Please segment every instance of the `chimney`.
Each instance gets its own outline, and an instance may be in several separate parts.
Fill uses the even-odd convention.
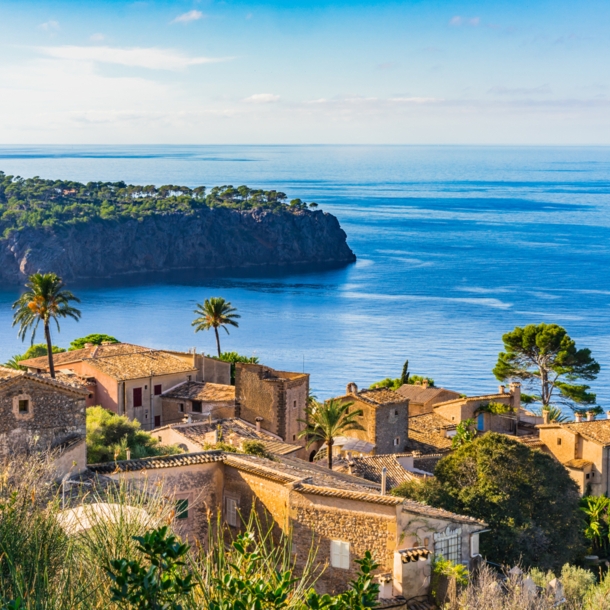
[[[595,416],[596,416],[595,412],[591,411],[588,411],[586,414],[586,420],[589,421],[595,421]]]
[[[89,342],[85,343],[84,347],[86,348],[90,348],[94,346],[94,344]]]
[[[425,377],[422,381],[422,387],[425,389],[427,389],[429,385],[428,379],[426,378]]]
[[[256,420],[256,428],[257,432],[261,432],[261,423],[263,420],[263,418],[259,416],[260,417],[256,417],[255,422]]]
[[[212,444],[217,444],[219,441],[219,432],[217,427],[214,431],[214,443]]]
[[[190,424],[192,423],[192,417],[191,413],[188,413],[187,416],[187,423]]]
[[[351,475],[355,474],[353,472],[353,470],[354,462],[350,459],[347,464],[348,468],[348,473]]]
[[[386,467],[382,467],[381,474],[381,495],[386,495],[387,479],[387,469]]]
[[[355,394],[358,392],[358,388],[356,383],[352,382],[351,382],[347,384],[346,389],[346,394]]]
[[[543,424],[549,424],[549,410],[547,409],[543,409],[542,412]]]
[[[512,396],[512,407],[517,411],[521,406],[521,384],[518,382],[512,382],[509,387],[510,387],[510,392]]]
[[[505,392],[505,387],[504,385],[500,385],[498,391],[499,394],[504,394]]]
[[[126,449],[126,458],[127,460],[131,460],[131,451],[128,447],[128,449]]]
[[[575,420],[575,422],[579,423],[582,422],[582,413],[580,412],[575,412],[574,416]]]
[[[207,413],[208,417],[208,424],[212,425],[212,411],[211,411]]]

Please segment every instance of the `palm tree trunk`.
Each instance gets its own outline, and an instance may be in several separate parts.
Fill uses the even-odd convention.
[[[329,470],[332,470],[333,460],[332,452],[334,441],[332,437],[327,440],[328,466]]]
[[[219,338],[218,328],[216,327],[214,327],[215,334],[216,338],[218,354],[219,359],[221,356],[221,350]]]
[[[51,339],[50,330],[48,322],[45,322],[44,326],[44,330],[46,339],[48,354],[49,370],[51,378],[55,378],[55,372],[53,358],[52,344]]]

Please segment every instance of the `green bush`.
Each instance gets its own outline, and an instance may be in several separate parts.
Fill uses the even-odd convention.
[[[115,414],[99,406],[87,408],[86,419],[87,463],[99,463],[127,459],[127,449],[130,449],[132,459],[162,455],[170,455],[182,452],[177,446],[163,446],[149,433],[141,429],[140,423],[134,420],[130,421],[127,417]]]
[[[73,340],[70,344],[69,351],[71,351],[84,348],[87,343],[90,343],[94,345],[100,345],[105,342],[110,343],[120,343],[115,337],[105,334],[89,334],[87,336]]]

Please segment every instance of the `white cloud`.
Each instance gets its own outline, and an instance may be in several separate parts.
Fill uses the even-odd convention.
[[[171,23],[184,23],[184,24],[199,20],[204,18],[204,14],[200,11],[196,10],[192,10],[177,16]]]
[[[59,22],[58,22],[54,20],[50,20],[46,22],[39,25],[38,28],[44,31],[48,31],[51,32],[58,31],[60,28]]]
[[[100,42],[104,40],[105,40],[105,38],[104,34],[100,33],[96,33],[90,36],[90,40],[94,42]]]
[[[389,102],[404,103],[421,104],[436,103],[444,101],[444,100],[440,98],[422,97],[396,97],[392,98],[389,98]]]
[[[273,103],[279,101],[280,97],[281,96],[277,95],[266,93],[260,94],[255,94],[248,97],[244,99],[245,102],[252,103]]]
[[[104,46],[67,46],[41,47],[37,48],[44,54],[51,57],[64,60],[107,63],[133,67],[162,70],[181,70],[191,66],[225,61],[231,58],[190,57],[173,50],[156,48],[120,48]]]
[[[550,85],[546,84],[537,87],[529,88],[520,87],[513,88],[502,86],[495,86],[489,89],[488,93],[499,95],[543,95],[551,93]]]
[[[460,16],[461,15],[456,15],[449,20],[449,25],[459,27],[457,26],[467,25],[475,27],[480,24],[480,17],[474,17],[468,18]]]

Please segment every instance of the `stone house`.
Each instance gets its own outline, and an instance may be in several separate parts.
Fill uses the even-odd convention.
[[[536,432],[535,425],[542,422],[542,418],[538,417],[521,406],[520,383],[511,383],[509,393],[501,385],[497,394],[458,398],[433,405],[432,412],[408,417],[409,437],[405,448],[410,451],[419,451],[423,453],[443,453],[451,450],[453,437],[456,433],[456,428],[462,421],[470,419],[475,420],[475,427],[478,433],[494,432],[517,436],[531,435]],[[490,403],[504,405],[508,410],[503,413],[491,413],[484,410]]]
[[[309,374],[279,371],[263,365],[238,363],[235,366],[235,392],[237,407],[237,416],[251,423],[260,422],[262,428],[277,435],[287,442],[305,446],[306,441],[298,436],[305,426],[298,420],[306,420],[306,410],[309,394]]]
[[[238,531],[254,505],[264,519],[270,518],[277,530],[292,531],[293,551],[297,567],[303,567],[313,543],[318,548],[317,560],[329,565],[316,585],[320,591],[333,593],[346,589],[358,570],[356,562],[368,549],[381,565],[378,571],[392,585],[384,587],[384,597],[400,596],[411,598],[430,593],[431,555],[438,554],[470,566],[479,559],[479,536],[486,524],[474,519],[400,498],[381,494],[377,484],[345,474],[334,472],[308,462],[283,456],[273,461],[253,456],[212,451],[89,466],[92,472],[115,479],[123,477],[134,480],[163,481],[166,489],[173,492],[185,516],[183,521],[185,535],[205,541],[208,511],[221,511],[225,524]]]
[[[196,380],[199,373],[196,354],[190,354],[189,358],[161,350],[153,350],[130,344],[119,343],[88,347],[55,355],[54,360],[57,371],[65,373],[70,372],[86,379],[95,379],[95,390],[88,402],[102,407],[141,423],[143,429],[150,430],[163,424],[163,414],[161,396],[164,391],[186,381]],[[30,371],[43,373],[48,369],[47,357],[42,357],[21,362]]]
[[[22,449],[28,449],[33,446],[45,450],[50,449],[56,451],[55,467],[58,475],[82,470],[86,467],[85,422],[85,405],[88,390],[77,384],[71,384],[23,371],[0,367],[0,454],[5,458]]]
[[[560,423],[556,422],[542,424],[537,426],[540,434],[540,442],[543,446],[539,448],[550,453],[562,464],[579,487],[581,494],[590,493],[594,495],[610,495],[610,419],[597,419],[593,413],[589,413],[586,420],[582,422],[582,415],[576,414],[576,421]]]
[[[346,389],[346,394],[337,398],[341,403],[350,402],[354,404],[349,410],[362,410],[363,414],[359,419],[364,431],[352,430],[343,432],[346,437],[359,439],[372,445],[372,453],[381,454],[402,453],[407,439],[407,433],[409,409],[409,401],[398,393],[386,388],[365,389],[359,391],[355,383],[349,383]],[[340,450],[339,445],[336,452]]]
[[[211,418],[215,419],[235,416],[235,387],[230,385],[199,381],[186,381],[164,391],[161,395],[163,426],[181,422],[190,416],[193,421]]]
[[[420,384],[404,384],[396,390],[398,393],[409,401],[409,415],[413,416],[432,412],[434,406],[440,403],[461,398],[461,394],[457,392],[443,388],[436,387],[427,385],[429,381],[425,380]]]
[[[193,452],[199,452],[219,442],[235,446],[237,450],[242,450],[245,441],[260,441],[269,453],[280,455],[292,455],[298,457],[303,448],[299,445],[286,443],[278,436],[261,428],[259,423],[255,425],[238,418],[224,418],[208,421],[174,424],[155,429],[155,436],[163,445],[179,445],[184,451]]]

